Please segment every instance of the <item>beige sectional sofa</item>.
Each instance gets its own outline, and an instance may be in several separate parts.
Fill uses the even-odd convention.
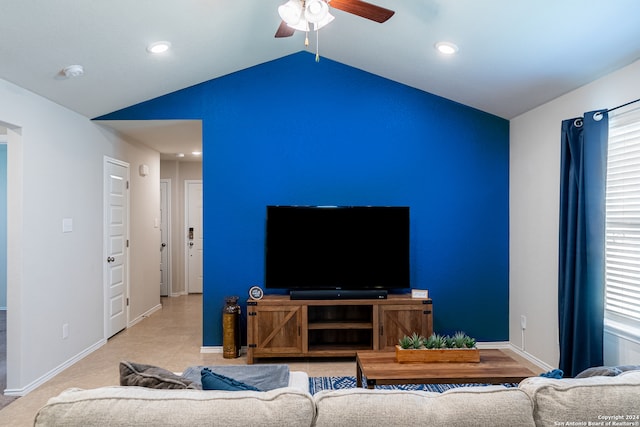
[[[517,388],[505,388],[498,386],[456,388],[443,393],[412,391],[354,389],[320,391],[312,396],[305,390],[304,373],[295,373],[289,386],[266,392],[240,391],[161,390],[136,387],[107,387],[90,390],[68,390],[50,400],[38,413],[35,420],[36,426],[212,426],[276,426],[280,427],[323,426],[408,426],[550,426],[615,425],[640,426],[640,371],[629,371],[613,377],[600,376],[581,379],[553,379],[538,377],[525,379]]]

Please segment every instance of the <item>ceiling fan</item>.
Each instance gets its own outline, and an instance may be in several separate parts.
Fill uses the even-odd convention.
[[[296,30],[308,32],[311,29],[315,32],[333,20],[334,18],[328,11],[330,7],[349,13],[380,23],[385,22],[394,15],[394,11],[371,4],[361,0],[288,0],[286,4],[281,5],[278,9],[282,22],[275,34],[275,38],[289,37],[293,35]],[[308,25],[312,23],[312,28]]]

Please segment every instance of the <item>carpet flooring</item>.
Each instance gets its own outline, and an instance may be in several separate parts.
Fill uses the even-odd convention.
[[[356,378],[351,376],[342,376],[338,377],[309,377],[309,388],[311,395],[323,390],[336,390],[352,388],[356,388]],[[489,384],[475,384],[419,384],[397,385],[384,385],[376,386],[376,389],[399,390],[414,390],[434,392],[443,392],[453,388],[477,386],[485,386]],[[507,387],[516,387],[519,385],[514,383],[502,384]]]

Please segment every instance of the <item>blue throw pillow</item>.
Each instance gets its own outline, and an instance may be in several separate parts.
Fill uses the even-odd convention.
[[[215,390],[238,391],[242,390],[261,391],[255,387],[222,375],[216,373],[206,368],[201,371],[202,389],[205,390]]]
[[[564,374],[563,370],[558,369],[554,369],[550,371],[545,373],[540,374],[540,377],[544,377],[556,379],[562,379]]]

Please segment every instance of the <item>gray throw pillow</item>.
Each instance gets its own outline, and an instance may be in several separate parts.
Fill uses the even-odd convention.
[[[596,376],[616,376],[622,372],[616,367],[601,366],[597,367],[594,367],[586,369],[575,376],[575,378],[584,378]]]
[[[621,372],[624,372],[634,370],[640,370],[640,365],[620,365],[618,366],[615,367]]]
[[[162,368],[154,366],[125,361],[121,361],[119,366],[120,372],[120,386],[137,386],[158,389],[192,389],[199,388],[191,381]]]

